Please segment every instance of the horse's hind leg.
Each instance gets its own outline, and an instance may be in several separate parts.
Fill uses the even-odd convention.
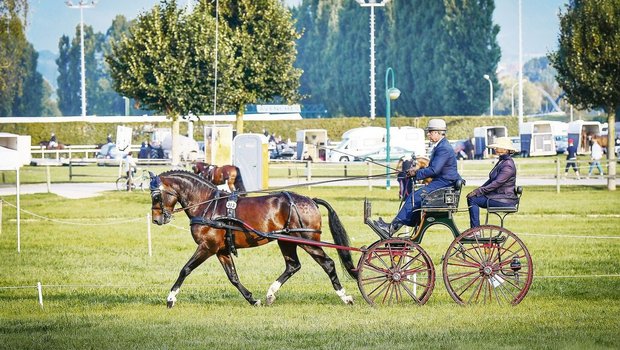
[[[167,307],[172,308],[176,301],[176,296],[179,292],[181,286],[187,276],[196,268],[212,255],[209,251],[202,249],[200,244],[197,249],[193,255],[180,271],[179,276],[172,288],[167,298]]]
[[[345,290],[340,283],[337,275],[334,261],[330,257],[326,255],[324,251],[321,247],[305,245],[301,245],[302,248],[311,255],[314,260],[321,266],[328,275],[332,283],[333,287],[337,294],[345,304],[353,304],[353,300],[352,296],[346,294]]]
[[[297,245],[295,244],[287,243],[282,241],[278,241],[279,246],[284,258],[285,262],[285,271],[274,281],[270,287],[267,292],[266,299],[266,304],[270,305],[274,302],[276,298],[275,294],[286,281],[295,273],[300,270],[301,266],[297,253]]]
[[[252,305],[256,306],[260,306],[260,300],[253,299],[252,293],[241,284],[238,277],[234,264],[232,257],[228,254],[217,254],[217,256],[228,277],[230,282],[236,287],[248,302]]]

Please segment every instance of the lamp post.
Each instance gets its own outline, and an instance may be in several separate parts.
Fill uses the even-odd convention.
[[[375,20],[374,7],[383,7],[391,0],[356,0],[361,7],[370,7],[370,118],[374,120],[376,115],[375,100],[375,33]]]
[[[215,0],[215,6],[216,4],[215,13],[216,28],[215,35],[215,51],[214,74],[214,88],[213,115],[215,118],[217,107],[217,89],[218,67],[218,50],[219,28],[219,1]]]
[[[511,103],[512,101],[511,108],[511,116],[513,116],[515,115],[514,110],[515,105],[514,102],[514,89],[518,84],[519,86],[519,82],[516,82],[511,88]],[[523,81],[525,80],[524,78]]]
[[[95,7],[95,1],[88,1],[80,0],[75,6],[72,1],[68,0],[66,4],[69,8],[76,9],[80,8],[80,34],[81,36],[80,40],[81,52],[81,116],[84,117],[86,116],[86,99],[85,76],[85,60],[84,45],[84,41],[83,8],[91,8]]]
[[[392,68],[388,67],[386,71],[385,80],[385,86],[386,108],[386,162],[388,166],[386,169],[386,189],[389,190],[390,188],[390,166],[389,168],[390,160],[390,113],[391,101],[395,100],[399,97],[401,92],[394,85],[394,73]],[[391,88],[388,83],[390,77],[391,79]]]
[[[487,74],[483,75],[484,79],[488,80],[490,88],[490,116],[493,116],[493,85],[489,75]]]

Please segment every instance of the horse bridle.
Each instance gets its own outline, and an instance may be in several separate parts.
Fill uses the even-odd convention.
[[[167,210],[166,209],[163,202],[162,192],[163,190],[163,185],[159,176],[155,176],[151,173],[151,179],[149,187],[151,194],[152,200],[160,204],[160,209],[163,215],[166,222],[172,218],[172,213]],[[175,195],[167,191],[164,191],[171,195]]]

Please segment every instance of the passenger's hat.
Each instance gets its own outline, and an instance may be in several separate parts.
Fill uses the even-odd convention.
[[[505,149],[509,151],[516,152],[517,150],[513,144],[509,137],[499,137],[495,139],[495,143],[489,145],[486,147],[493,149],[500,148]]]
[[[429,131],[446,131],[447,129],[445,121],[441,119],[430,119],[428,123],[427,128],[424,130]]]

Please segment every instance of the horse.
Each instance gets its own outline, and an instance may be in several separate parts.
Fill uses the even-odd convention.
[[[226,165],[219,167],[215,165],[202,162],[197,162],[191,167],[195,174],[202,176],[215,185],[221,185],[226,183],[231,191],[231,192],[235,191],[246,192],[241,175],[240,169],[233,165]]]
[[[39,146],[44,148],[47,150],[62,150],[66,148],[66,145],[58,142],[56,146],[49,146],[49,141],[41,141],[40,143],[39,141]]]
[[[198,246],[195,252],[182,269],[167,298],[167,307],[172,308],[176,301],[176,297],[185,278],[208,258],[214,255],[218,258],[229,280],[250,304],[257,306],[261,304],[260,299],[255,299],[250,291],[242,285],[237,275],[232,256],[239,249],[261,246],[274,240],[261,233],[278,233],[277,241],[285,263],[285,270],[270,286],[266,295],[266,304],[270,305],[276,300],[276,293],[285,282],[302,267],[296,251],[298,246],[307,252],[326,272],[336,293],[345,304],[353,304],[353,298],[347,294],[338,279],[334,262],[323,250],[320,246],[300,243],[294,237],[319,242],[321,233],[321,215],[317,205],[323,205],[328,211],[328,224],[336,245],[349,247],[348,236],[335,211],[326,201],[316,198],[312,199],[292,192],[281,192],[252,197],[238,197],[235,204],[231,199],[235,196],[226,192],[223,197],[215,185],[203,178],[185,170],[172,170],[156,175],[150,172],[151,180],[150,186],[152,201],[152,222],[158,225],[169,224],[173,212],[183,210],[191,221],[190,225],[192,237]],[[338,254],[349,275],[353,278],[357,279],[357,270],[354,265],[349,250],[338,249]],[[178,202],[182,208],[173,209]],[[230,215],[231,207],[234,214]]]
[[[418,156],[411,159],[400,158],[397,164],[396,168],[399,172],[397,176],[397,180],[399,183],[399,199],[404,200],[413,190],[413,180],[407,174],[407,170],[411,168],[419,169],[428,167],[430,161],[428,157],[422,156]],[[425,185],[429,184],[432,180],[432,178],[427,178],[420,181]]]

